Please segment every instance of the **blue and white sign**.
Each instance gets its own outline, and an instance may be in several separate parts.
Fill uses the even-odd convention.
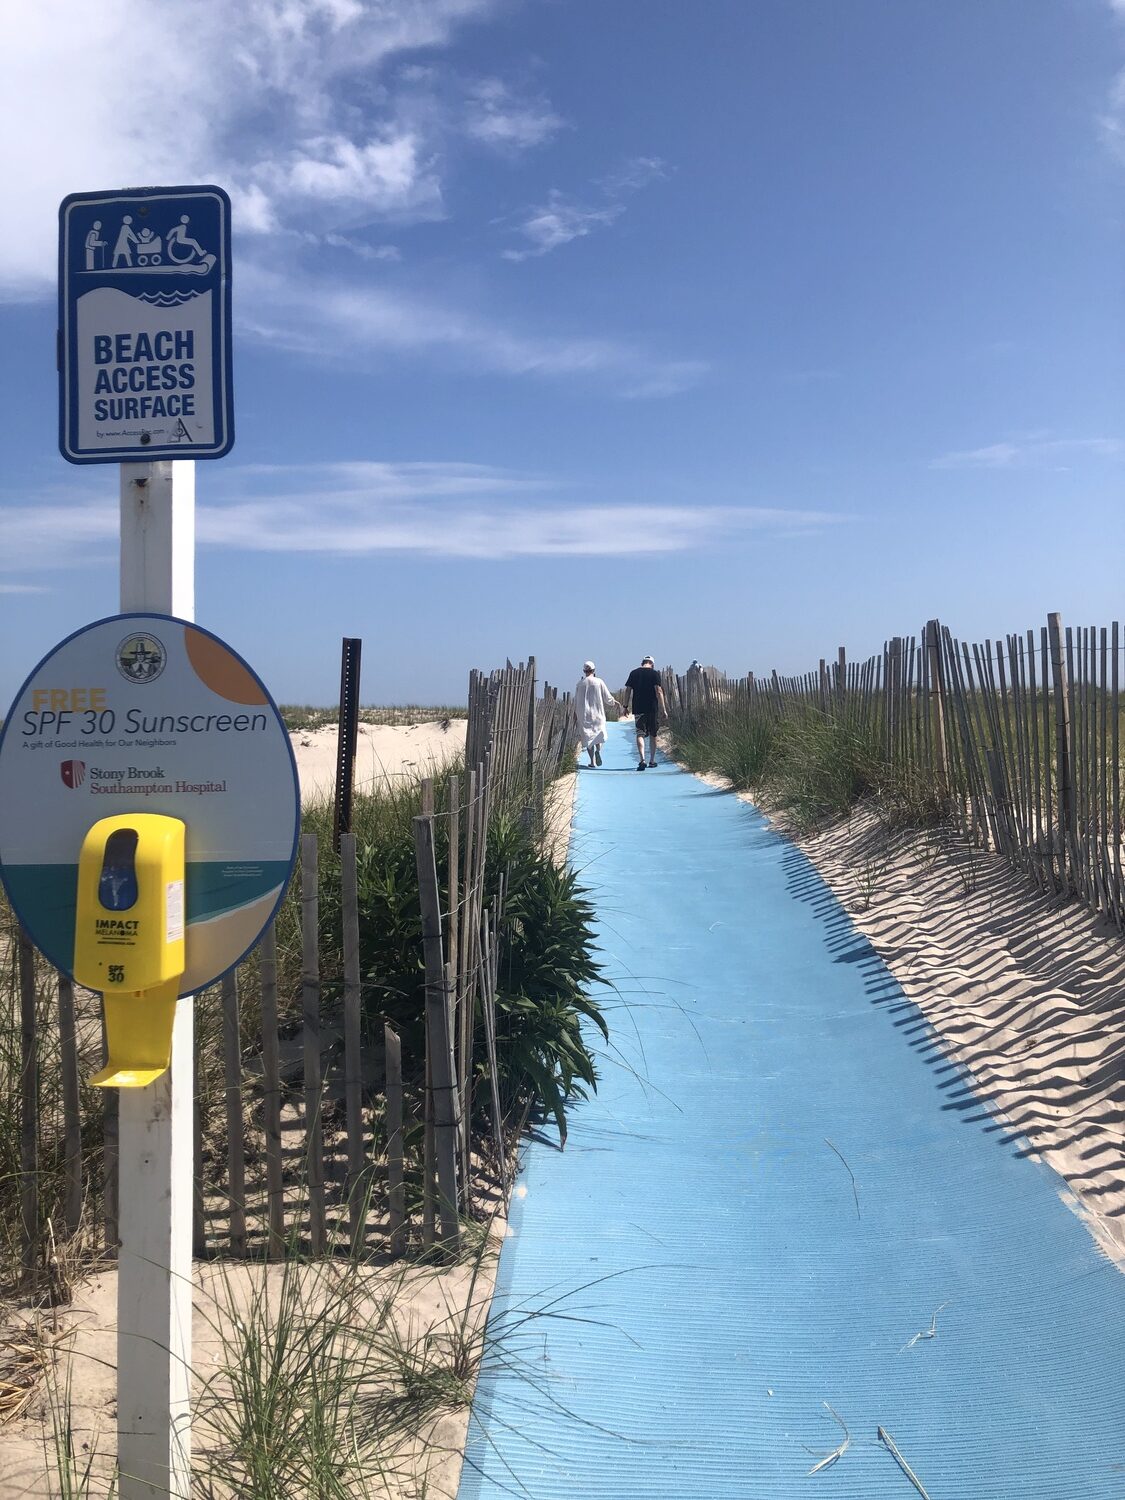
[[[60,449],[65,459],[77,463],[217,458],[232,447],[230,202],[226,192],[214,185],[71,194],[60,206]]]

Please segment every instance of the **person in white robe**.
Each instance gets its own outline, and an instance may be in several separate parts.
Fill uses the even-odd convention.
[[[602,765],[601,747],[606,741],[607,713],[614,700],[605,682],[596,675],[595,663],[586,660],[583,669],[583,676],[576,685],[574,702],[576,720],[582,747],[588,753],[590,769]]]

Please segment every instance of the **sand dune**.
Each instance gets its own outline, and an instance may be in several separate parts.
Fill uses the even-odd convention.
[[[360,724],[357,739],[355,785],[357,792],[381,783],[405,778],[416,779],[435,772],[464,752],[467,721],[463,718],[398,726]],[[339,735],[335,724],[314,730],[294,731],[290,737],[297,763],[303,804],[333,796]]]

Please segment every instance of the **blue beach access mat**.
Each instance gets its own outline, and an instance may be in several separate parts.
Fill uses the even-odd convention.
[[[821,1495],[865,1500],[1125,1497],[1125,1275],[1106,1260],[1062,1197],[1063,1183],[1004,1130],[935,1046],[933,1034],[805,859],[745,804],[668,765],[638,774],[628,725],[614,730],[601,770],[580,773],[571,856],[596,900],[613,1046],[601,1049],[599,1094],[574,1110],[565,1152],[547,1129],[528,1148],[502,1258],[459,1500],[784,1500]]]

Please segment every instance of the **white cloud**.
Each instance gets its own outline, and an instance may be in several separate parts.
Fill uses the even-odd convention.
[[[298,495],[276,494],[265,498],[231,503],[201,511],[198,524],[200,543],[252,551],[344,555],[401,552],[495,560],[534,555],[632,556],[676,552],[704,546],[730,534],[749,530],[777,532],[800,525],[803,534],[836,519],[822,514],[733,507],[618,504],[499,503],[493,495],[486,504],[475,498],[465,503],[465,491],[455,486],[456,503],[449,503],[438,491],[430,494],[430,505],[419,505],[417,496],[394,498],[362,483],[348,489],[348,478],[330,471],[331,488],[319,486]],[[505,488],[521,489],[509,480]]]
[[[1125,161],[1125,71],[1121,71],[1117,75],[1110,89],[1106,105],[1097,119],[1106,143],[1115,154]],[[1107,0],[1109,8],[1115,15],[1125,18],[1125,0]]]
[[[401,260],[401,252],[394,244],[371,245],[351,237],[330,233],[323,236],[323,242],[328,245],[347,250],[362,260],[371,261],[397,262]]]
[[[835,381],[843,378],[843,371],[838,368],[824,366],[803,368],[781,373],[778,378],[782,383],[800,385],[817,384]]]
[[[330,358],[368,369],[392,355],[434,355],[474,372],[595,380],[618,395],[637,397],[665,396],[697,384],[708,368],[700,361],[664,359],[617,341],[578,335],[532,334],[512,330],[490,318],[378,285],[355,286],[338,281],[294,281],[258,266],[247,266],[241,275],[238,315],[241,330],[250,337],[295,352]]]
[[[670,553],[709,546],[748,533],[803,537],[847,518],[818,511],[776,508],[578,500],[550,478],[475,464],[440,462],[395,464],[359,461],[290,467],[251,464],[222,472],[216,502],[197,506],[197,535],[200,545],[248,552],[348,556],[395,552],[495,560],[544,555],[629,556]],[[0,569],[21,579],[1,587],[31,591],[25,575],[85,564],[111,554],[119,520],[116,498],[99,493],[85,499],[64,493],[35,505],[0,506]]]
[[[627,160],[619,167],[606,174],[600,181],[600,185],[606,193],[612,196],[619,196],[642,189],[655,181],[666,178],[669,174],[667,165],[662,159],[654,157],[636,157]]]
[[[543,255],[612,223],[626,211],[625,199],[631,194],[668,175],[665,163],[658,158],[638,157],[625,162],[620,168],[602,178],[597,184],[605,201],[600,204],[584,204],[552,188],[545,203],[527,210],[516,229],[531,245],[531,249],[505,249],[500,253],[504,259],[517,262]]]
[[[1058,467],[1068,458],[1091,457],[1117,461],[1125,455],[1125,441],[1105,438],[1073,439],[1055,439],[1034,437],[1017,441],[1004,441],[976,449],[950,452],[931,461],[930,467],[937,469],[1004,469]]]
[[[1111,88],[1107,102],[1098,119],[1105,142],[1115,154],[1125,159],[1125,74],[1119,74]]]
[[[527,494],[550,486],[551,480],[482,464],[442,461],[389,463],[384,461],[358,460],[321,464],[291,465],[243,464],[234,471],[238,482],[244,485],[285,486],[307,493],[313,478],[330,474],[334,494],[361,494],[369,499],[394,500],[460,497],[470,495]]]
[[[972,450],[956,451],[945,454],[931,461],[930,467],[941,469],[986,468],[998,469],[1014,467],[1018,459],[1020,451],[1015,444],[1003,442]]]
[[[291,207],[331,205],[335,213],[349,215],[354,208],[361,208],[365,217],[423,218],[441,216],[441,186],[413,133],[388,131],[383,137],[360,142],[337,133],[301,141],[285,162],[260,167],[260,183],[269,183],[271,201],[282,199]]]
[[[599,209],[589,208],[566,200],[562,194],[552,190],[546,205],[532,210],[520,226],[520,231],[534,248],[527,250],[506,250],[502,252],[504,258],[517,261],[547,253],[573,240],[590,234],[595,228],[611,224],[625,209],[619,204]]]
[[[470,138],[505,153],[527,149],[543,144],[560,130],[564,123],[545,99],[519,99],[500,79],[488,78],[470,86],[465,111],[464,129]]]
[[[82,497],[80,480],[75,486],[77,496],[65,489],[41,496],[35,505],[8,502],[7,497],[0,497],[0,573],[21,575],[114,560],[119,529],[119,505],[116,494]],[[22,583],[6,581],[5,592],[15,592]]]

